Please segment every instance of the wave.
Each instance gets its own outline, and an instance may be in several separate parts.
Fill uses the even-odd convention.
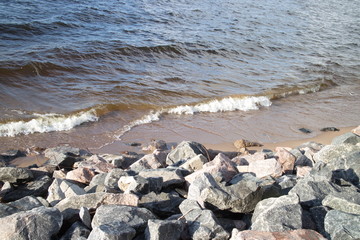
[[[89,110],[66,116],[67,115],[52,113],[44,114],[40,114],[36,113],[32,115],[37,118],[34,118],[28,121],[17,121],[0,124],[0,137],[13,137],[17,135],[26,135],[34,133],[41,133],[57,131],[64,131],[69,130],[73,128],[86,122],[91,122],[98,121],[98,118],[94,109]]]

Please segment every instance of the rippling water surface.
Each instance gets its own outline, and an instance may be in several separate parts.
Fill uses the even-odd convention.
[[[358,125],[359,117],[353,113],[358,111],[360,68],[360,18],[357,1],[296,1],[284,0],[254,1],[222,0],[176,1],[170,0],[84,1],[0,0],[0,141],[4,147],[56,144],[66,142],[91,147],[98,147],[133,133],[129,140],[142,140],[153,135],[163,138],[173,135],[189,138],[200,135],[212,137],[236,131],[237,135],[226,138],[214,137],[222,141],[230,141],[239,136],[261,138],[264,130],[251,120],[252,116],[265,125],[274,141],[294,134],[294,125],[320,125],[328,122],[340,125]],[[279,117],[287,124],[281,137],[275,135],[284,125]],[[237,125],[224,129],[220,126],[225,122]],[[337,108],[343,112],[335,122]],[[292,118],[297,114],[302,120]],[[175,130],[167,133],[166,128]]]

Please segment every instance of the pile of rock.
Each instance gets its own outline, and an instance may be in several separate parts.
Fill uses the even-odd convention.
[[[309,142],[293,149],[285,148],[277,148],[275,152],[265,150],[252,154],[237,156],[233,153],[221,153],[209,150],[199,143],[184,141],[171,151],[166,148],[166,143],[160,140],[148,148],[152,150],[152,154],[142,155],[129,152],[121,155],[95,154],[68,146],[46,149],[44,153],[49,160],[46,165],[41,167],[19,168],[7,166],[9,159],[17,157],[15,152],[8,152],[1,157],[0,179],[1,183],[0,199],[0,239],[164,239],[355,239],[360,238],[360,140],[359,129],[334,139],[332,144],[325,146],[313,142]]]

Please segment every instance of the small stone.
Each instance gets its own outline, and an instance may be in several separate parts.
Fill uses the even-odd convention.
[[[125,176],[129,176],[130,174],[129,172],[122,169],[113,169],[106,175],[104,183],[106,187],[110,188],[111,189],[118,189],[118,182],[120,178],[120,177]]]
[[[90,230],[82,223],[78,221],[71,225],[71,226],[66,232],[60,239],[61,240],[86,240],[88,237],[90,233]]]
[[[87,193],[82,188],[77,185],[66,180],[58,179],[55,178],[54,180],[48,189],[48,194],[47,201],[51,204],[49,205],[53,206],[60,201],[65,198],[70,197],[76,195],[81,195]]]
[[[304,128],[299,128],[299,132],[300,130],[303,134],[304,133],[308,134],[312,132],[310,129]]]
[[[341,130],[335,127],[326,127],[321,129],[320,130],[320,131],[327,132],[331,131],[336,132],[334,131],[339,131]]]
[[[181,161],[190,159],[200,154],[207,156],[207,151],[205,147],[199,143],[187,141],[183,141],[174,149],[167,155],[166,164],[168,165],[172,165]]]

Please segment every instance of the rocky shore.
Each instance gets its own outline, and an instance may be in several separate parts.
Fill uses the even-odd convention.
[[[330,145],[324,145],[314,142],[307,142],[295,148],[276,147],[275,151],[263,149],[256,152],[248,152],[242,144],[239,152],[223,152],[207,149],[200,143],[185,141],[170,149],[164,140],[154,141],[144,148],[144,154],[129,152],[117,155],[109,154],[93,154],[88,151],[68,146],[62,146],[46,149],[32,148],[27,151],[13,150],[0,154],[0,240],[25,239],[71,239],[108,240],[123,239],[220,239],[312,239],[360,239],[360,126],[351,132],[334,138]],[[49,160],[42,166],[32,166],[25,168],[11,166],[12,160],[25,155],[42,156]]]

